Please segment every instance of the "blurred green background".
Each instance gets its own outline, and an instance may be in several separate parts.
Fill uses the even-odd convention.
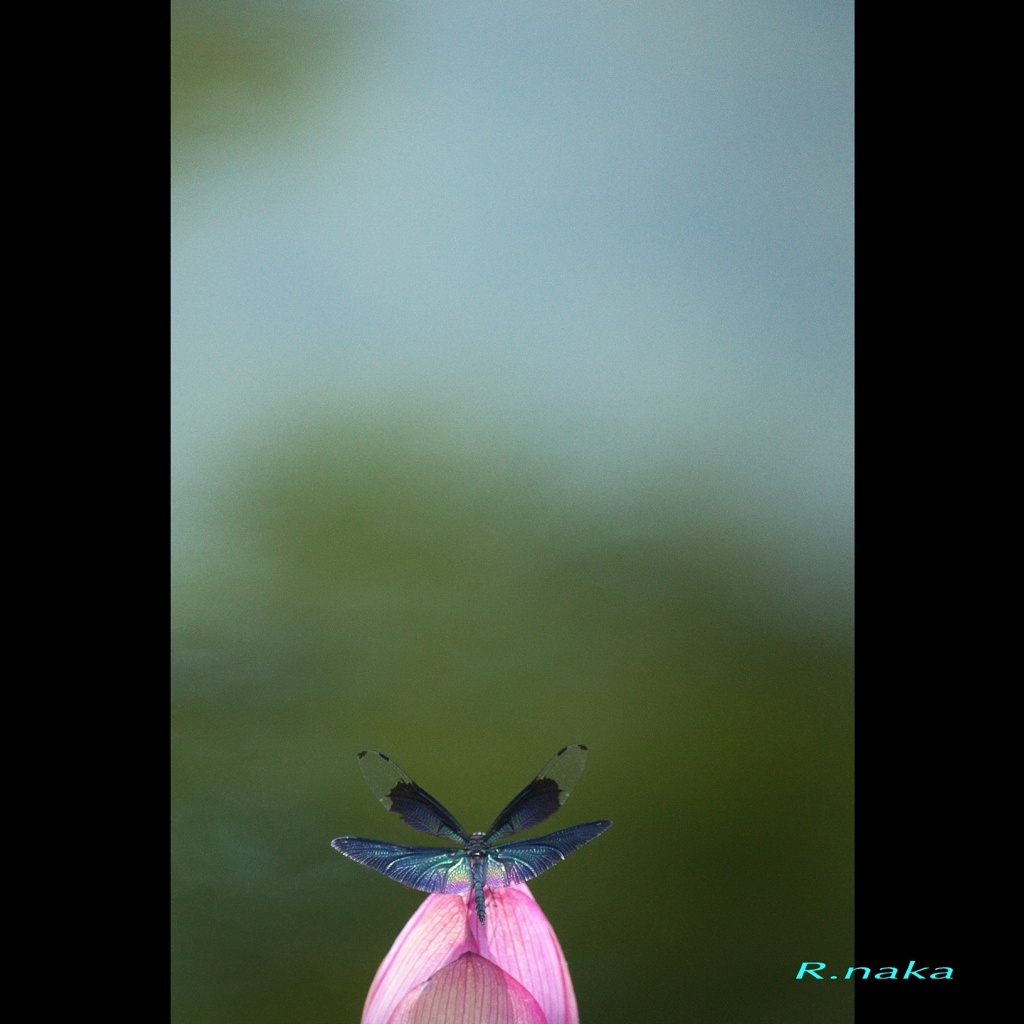
[[[418,390],[364,365],[358,390],[334,391],[323,383],[358,356],[294,365],[299,342],[243,334],[216,314],[180,329],[175,344],[175,519],[173,575],[173,1018],[183,1023],[357,1021],[374,971],[422,896],[341,858],[328,843],[342,833],[420,843],[365,787],[354,757],[363,748],[384,750],[471,829],[482,828],[562,745],[580,741],[591,748],[586,774],[551,828],[607,816],[615,828],[530,886],[562,941],[584,1021],[823,1022],[852,1020],[852,985],[818,986],[793,981],[802,960],[853,965],[853,656],[848,534],[843,483],[804,464],[805,498],[778,499],[778,481],[799,458],[771,425],[795,419],[798,433],[821,434],[820,421],[790,399],[762,408],[755,425],[720,419],[721,449],[690,444],[691,424],[604,459],[555,443],[571,429],[529,403],[481,412],[434,378]],[[256,162],[280,197],[303,161],[323,173],[316,138],[340,123],[347,152],[353,124],[373,123],[374,70],[397,38],[424,38],[424,24],[466,14],[460,5],[422,5],[411,29],[388,5],[236,3],[174,3],[174,141],[179,251],[207,256],[227,235],[213,207],[273,208],[238,167]],[[847,385],[826,344],[802,338],[799,358],[773,352],[784,367],[826,364],[818,407]],[[203,276],[179,271],[179,307],[253,257],[234,241]],[[309,300],[288,251],[274,240],[261,272]],[[682,35],[722,44],[706,5],[687,5]],[[578,41],[569,5],[546,7],[543,37]],[[271,336],[288,317],[285,298],[265,317],[250,281],[244,303]],[[323,331],[373,348],[373,329],[338,315]],[[278,210],[254,234],[297,231],[301,216]],[[772,345],[763,339],[727,356],[729,365],[753,366]],[[512,8],[484,4],[482,19],[504,24]],[[208,302],[219,311],[238,296],[227,285]],[[786,19],[810,18],[819,8],[784,5]],[[265,390],[237,384],[258,363]],[[663,5],[640,5],[640,13],[665,18]],[[792,315],[807,329],[809,299]],[[763,16],[732,4],[729,18]],[[638,400],[637,421],[655,411]]]

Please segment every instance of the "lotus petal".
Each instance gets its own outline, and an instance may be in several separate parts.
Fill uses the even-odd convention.
[[[461,895],[433,894],[427,898],[409,920],[380,966],[369,991],[362,1015],[362,1024],[388,1024],[397,1006],[406,995],[424,983],[442,968],[468,951],[478,952],[476,937],[470,932],[466,898]]]
[[[521,884],[487,891],[486,924],[480,925],[475,915],[471,915],[470,927],[475,936],[480,954],[495,963],[524,986],[539,1003],[549,1024],[579,1024],[577,1004],[566,960],[553,929],[526,885]]]
[[[494,963],[476,953],[466,952],[433,975],[430,979],[407,994],[390,1019],[389,1024],[548,1024],[543,1012],[535,999],[523,986]]]

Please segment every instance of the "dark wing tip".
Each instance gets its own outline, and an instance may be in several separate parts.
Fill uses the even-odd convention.
[[[366,756],[369,752],[368,750],[362,750],[364,751],[360,751],[357,755],[358,758],[361,759]]]
[[[587,751],[588,749],[587,745],[581,744],[577,744],[578,747],[582,750]]]

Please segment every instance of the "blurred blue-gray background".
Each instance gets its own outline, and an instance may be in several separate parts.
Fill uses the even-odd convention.
[[[616,828],[532,886],[565,946],[584,1021],[849,1021],[853,986],[794,983],[800,961],[852,962],[852,4],[816,2],[358,3],[323,0],[175,0],[173,7],[174,1008],[178,1022],[356,1021],[374,969],[422,896],[343,860],[327,844],[341,833],[417,842],[364,788],[354,757],[365,746],[385,750],[472,828],[481,827],[566,742],[588,743],[592,758],[576,792],[551,827],[610,816]]]

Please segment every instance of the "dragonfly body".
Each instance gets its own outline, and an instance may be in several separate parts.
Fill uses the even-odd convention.
[[[472,889],[479,920],[485,921],[485,888],[498,888],[527,881],[545,871],[612,825],[606,820],[583,823],[536,839],[504,841],[510,836],[536,826],[553,814],[569,796],[585,765],[586,746],[571,745],[560,750],[536,778],[510,802],[487,831],[467,834],[457,820],[437,801],[419,787],[387,756],[371,750],[359,753],[360,767],[368,784],[385,808],[399,814],[408,825],[423,832],[459,843],[462,849],[407,846],[354,837],[339,837],[330,844],[346,856],[414,889],[434,893],[464,893]]]
[[[485,841],[485,833],[475,832],[470,835],[471,842],[466,848],[466,854],[469,860],[471,877],[474,891],[475,903],[478,915],[482,922],[485,918],[484,886],[487,878],[487,866],[489,851]]]

